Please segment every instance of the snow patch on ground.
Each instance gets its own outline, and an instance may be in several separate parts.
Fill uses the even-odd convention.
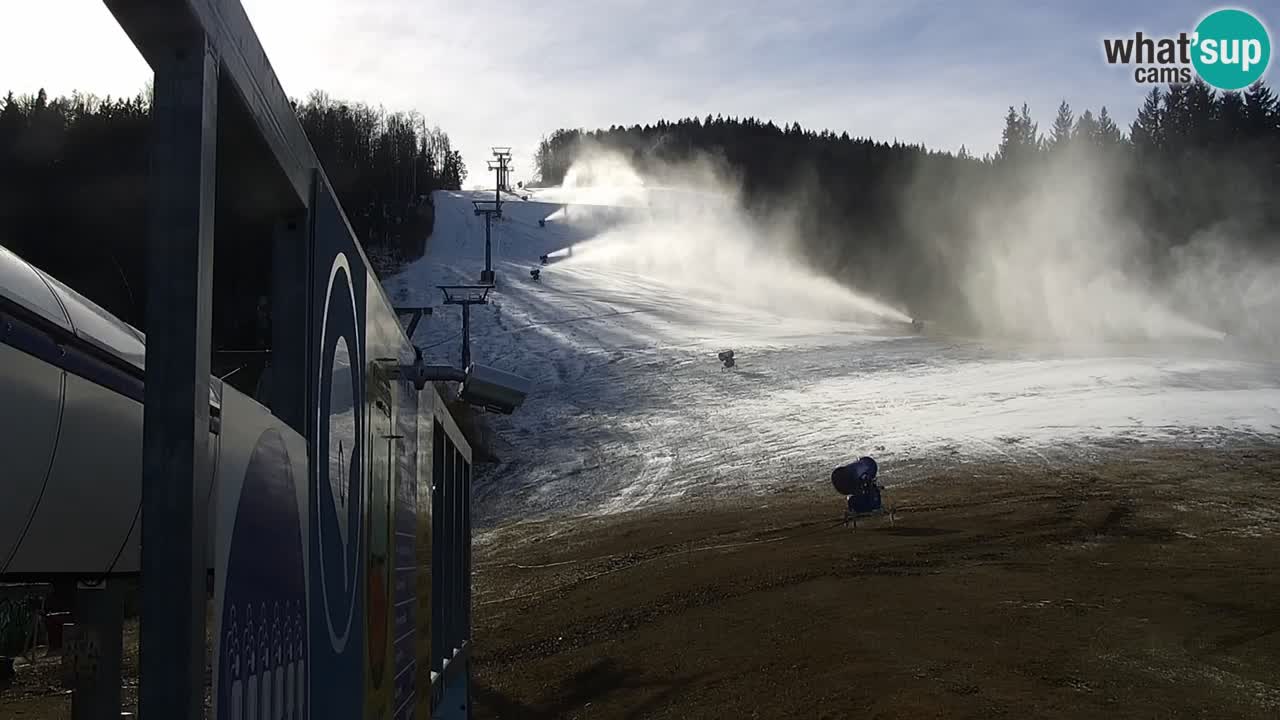
[[[1232,358],[1222,343],[1156,347],[1041,348],[911,334],[898,312],[819,278],[762,290],[769,274],[746,264],[722,282],[695,283],[682,261],[724,255],[727,240],[708,239],[709,247],[646,251],[644,244],[667,242],[645,199],[628,196],[624,207],[562,204],[583,197],[603,202],[610,193],[551,189],[504,202],[504,217],[493,226],[493,258],[499,281],[490,305],[472,310],[472,358],[532,378],[535,389],[516,415],[494,418],[492,425],[511,445],[503,464],[477,479],[477,509],[481,525],[551,513],[610,513],[686,496],[764,491],[787,485],[825,483],[832,466],[868,452],[877,455],[887,481],[902,464],[930,456],[1039,457],[1092,443],[1128,438],[1212,442],[1246,433],[1268,441],[1280,438],[1280,364]],[[435,304],[435,314],[421,322],[415,338],[431,362],[460,362],[460,314],[456,307],[440,305],[439,283],[477,282],[484,262],[484,226],[470,201],[492,199],[492,193],[437,192],[436,225],[427,256],[383,283],[395,303]],[[737,368],[722,369],[715,353],[730,346],[737,352]],[[551,253],[556,261],[542,267],[539,257]],[[533,268],[541,269],[541,283],[529,277]]]

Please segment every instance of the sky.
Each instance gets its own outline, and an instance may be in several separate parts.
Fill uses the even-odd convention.
[[[533,153],[540,138],[560,127],[603,128],[691,116],[748,116],[885,140],[896,139],[954,152],[963,145],[976,156],[996,150],[1007,106],[1028,103],[1043,132],[1064,99],[1077,111],[1104,106],[1126,128],[1148,88],[1135,82],[1130,69],[1105,65],[1102,38],[1189,32],[1200,18],[1221,5],[1182,0],[1108,1],[796,0],[789,2],[750,0],[544,0],[471,2],[420,0],[241,0],[286,91],[298,99],[319,88],[336,98],[419,112],[448,133],[469,167],[468,185],[493,183],[486,165],[492,146],[512,146],[515,181],[533,178]],[[0,92],[65,94],[74,89],[101,95],[135,94],[151,73],[101,0],[0,1],[0,26],[9,30],[0,46]],[[1274,28],[1280,17],[1278,0],[1242,4]],[[1276,76],[1274,60],[1266,79]]]

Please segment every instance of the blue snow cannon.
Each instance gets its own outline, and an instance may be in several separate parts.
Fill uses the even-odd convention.
[[[863,456],[853,463],[838,467],[832,473],[831,479],[834,488],[840,493],[847,496],[848,500],[847,516],[879,512],[884,508],[879,487],[875,481],[878,470],[878,466],[875,460],[868,456]]]

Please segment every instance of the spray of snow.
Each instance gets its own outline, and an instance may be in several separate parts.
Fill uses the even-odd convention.
[[[551,217],[553,221],[599,225],[600,233],[565,257],[566,267],[601,268],[638,275],[714,300],[798,318],[859,323],[910,322],[910,316],[888,304],[860,294],[831,278],[816,275],[784,250],[795,243],[783,218],[763,223],[745,211],[735,186],[711,161],[697,160],[657,170],[658,181],[644,177],[618,153],[598,149],[585,152],[571,167],[558,194],[562,202],[610,204],[616,207],[593,209],[576,205]],[[629,209],[621,218],[616,211],[619,204]]]
[[[983,331],[990,334],[1040,337],[1069,341],[1222,339],[1223,333],[1174,310],[1171,302],[1151,286],[1145,236],[1139,223],[1115,204],[1121,193],[1104,179],[1115,175],[1098,171],[1101,160],[1084,150],[1052,156],[1047,167],[1011,192],[993,192],[973,216],[969,263],[962,287]]]
[[[794,288],[778,283],[779,314],[750,307],[734,297],[720,300],[697,293],[759,290],[734,275],[740,257],[762,258],[761,286],[789,274],[768,240],[781,232],[747,229],[744,235],[766,246],[743,250],[710,199],[679,200],[673,184],[647,179],[646,191],[684,209],[669,220],[638,206],[615,209],[622,225],[583,228],[577,204],[564,222],[538,223],[561,206],[545,201],[545,190],[530,191],[531,201],[510,201],[495,234],[494,261],[499,280],[490,305],[472,309],[472,351],[475,361],[529,377],[535,389],[518,413],[488,418],[503,462],[496,471],[477,476],[474,507],[481,525],[565,512],[611,512],[663,501],[802,486],[828,487],[830,468],[862,453],[875,454],[889,483],[902,481],[912,466],[990,456],[1045,462],[1075,462],[1118,438],[1211,443],[1246,435],[1270,443],[1280,431],[1280,390],[1276,363],[1220,358],[1224,343],[1192,342],[1186,348],[1116,347],[1027,348],[1027,344],[910,334],[904,325],[891,332],[864,333],[856,324],[809,318],[851,301],[843,287],[825,293],[807,272]],[[398,304],[439,303],[439,283],[473,282],[484,261],[484,226],[470,204],[491,194],[437,191],[437,218],[426,256],[384,283]],[[457,363],[461,317],[456,306],[438,306],[418,327],[415,340],[432,363]],[[674,244],[654,254],[667,224],[690,240],[723,246],[719,275],[692,271],[671,258],[706,255]],[[539,256],[571,245],[573,258],[541,266]],[[737,349],[739,365],[727,371],[716,360],[716,350]],[[649,268],[672,279],[694,274],[699,283],[669,281],[626,269]],[[686,230],[704,225],[693,209],[703,208],[713,229]]]
[[[1198,232],[1187,245],[1176,249],[1173,254],[1174,273],[1164,292],[1179,306],[1188,308],[1207,321],[1230,332],[1233,341],[1246,343],[1273,356],[1280,350],[1280,262],[1243,249],[1233,236],[1239,232],[1231,221]],[[1280,237],[1258,244],[1280,249]]]

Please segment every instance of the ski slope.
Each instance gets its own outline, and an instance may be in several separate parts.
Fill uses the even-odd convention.
[[[995,455],[1056,464],[1130,438],[1214,443],[1244,435],[1280,438],[1280,364],[1228,357],[1221,342],[1190,341],[1178,347],[1074,348],[1001,347],[975,340],[912,334],[901,313],[798,269],[747,239],[704,239],[684,208],[664,221],[664,203],[550,189],[526,201],[510,195],[493,230],[493,263],[499,280],[489,306],[472,308],[472,359],[529,377],[536,388],[513,416],[489,416],[500,437],[501,466],[477,479],[477,512],[483,525],[556,513],[612,513],[676,498],[761,492],[798,484],[827,483],[831,467],[866,453],[875,454],[890,485],[912,465]],[[472,200],[492,200],[492,192],[437,192],[436,223],[426,256],[383,283],[395,303],[436,305],[413,338],[432,362],[460,363],[460,308],[441,305],[437,284],[477,283],[484,261],[484,219],[474,215]],[[737,351],[737,368],[722,369],[715,354],[726,347]],[[554,255],[537,284],[528,275],[546,252]]]

